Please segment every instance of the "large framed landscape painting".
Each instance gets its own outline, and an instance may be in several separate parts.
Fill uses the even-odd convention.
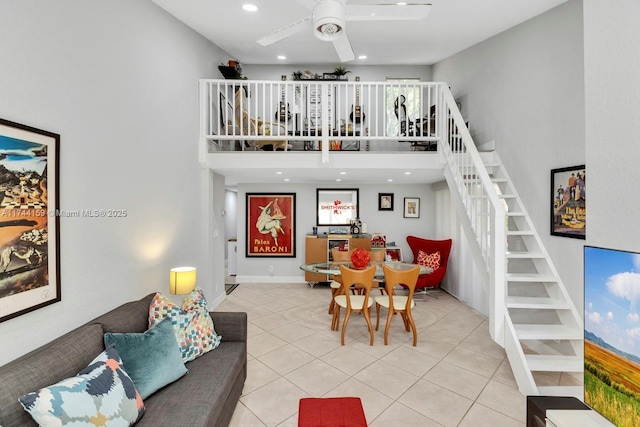
[[[585,239],[587,226],[586,215],[586,174],[585,165],[568,167],[551,170],[551,235],[561,236],[581,239]]]
[[[640,337],[640,253],[624,250],[599,247],[584,246],[584,402],[619,427],[640,427]]]
[[[296,216],[295,193],[246,193],[246,217],[247,221],[246,234],[246,257],[296,257],[295,236],[295,220]]]
[[[0,321],[4,321],[62,300],[59,273],[59,232],[58,201],[58,168],[60,135],[6,120],[0,119]]]

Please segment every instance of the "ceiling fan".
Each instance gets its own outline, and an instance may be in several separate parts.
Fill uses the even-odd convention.
[[[424,19],[428,14],[431,7],[430,3],[409,4],[405,3],[387,4],[347,5],[345,0],[295,0],[300,4],[306,7],[312,11],[311,15],[268,34],[258,39],[257,43],[263,46],[268,46],[307,29],[313,29],[315,36],[321,40],[332,42],[341,62],[346,62],[354,59],[355,55],[346,32],[346,21],[352,21],[417,20]]]

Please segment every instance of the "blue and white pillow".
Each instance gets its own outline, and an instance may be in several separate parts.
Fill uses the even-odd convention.
[[[110,346],[76,376],[62,380],[58,383],[20,397],[19,402],[40,426],[47,427],[72,425],[76,427],[93,427],[97,425],[131,426],[141,418],[145,409],[143,401],[133,382],[122,367],[121,359],[114,347]]]

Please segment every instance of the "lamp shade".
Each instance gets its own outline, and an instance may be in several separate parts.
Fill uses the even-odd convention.
[[[178,295],[187,294],[194,290],[196,285],[196,267],[177,267],[170,270],[170,293]]]

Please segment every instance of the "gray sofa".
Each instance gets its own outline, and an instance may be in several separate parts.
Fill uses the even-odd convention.
[[[186,364],[189,373],[144,400],[146,411],[136,426],[228,426],[230,420],[241,394],[247,373],[247,314],[239,312],[210,312],[216,332],[223,337],[219,347]],[[127,303],[109,312],[0,368],[0,427],[38,426],[18,402],[18,397],[30,392],[53,384],[65,378],[74,376],[91,362],[104,349],[103,334],[107,332],[144,332],[147,328],[149,305],[154,295],[150,294],[140,300]]]

